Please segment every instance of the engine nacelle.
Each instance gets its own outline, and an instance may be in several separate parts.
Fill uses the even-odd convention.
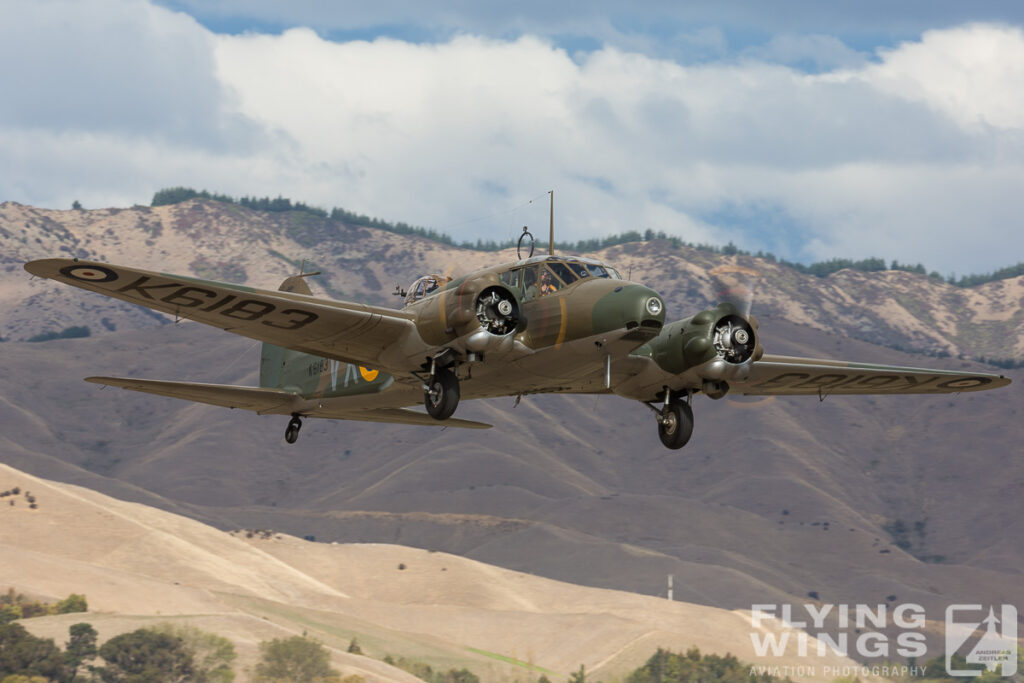
[[[454,281],[441,291],[424,299],[418,306],[416,324],[422,338],[429,344],[448,347],[467,354],[481,354],[488,351],[502,350],[512,345],[515,331],[521,330],[525,323],[520,302],[515,294],[494,277],[484,277],[469,281]]]
[[[753,316],[743,317],[732,304],[722,303],[715,308],[703,311],[689,318],[670,324],[651,344],[652,358],[666,371],[679,375],[689,374],[692,380],[701,382],[704,392],[714,398],[719,398],[728,392],[728,380],[743,380],[749,375],[751,364],[762,357],[763,349],[759,343],[756,331],[758,324]]]

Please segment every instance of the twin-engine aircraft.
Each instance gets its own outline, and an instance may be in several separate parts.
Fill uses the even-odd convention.
[[[663,299],[654,289],[623,279],[615,269],[594,259],[545,255],[487,268],[453,280],[435,274],[422,277],[410,287],[401,310],[313,297],[303,275],[290,277],[275,291],[73,259],[41,259],[24,265],[30,273],[262,341],[259,387],[251,387],[112,377],[88,377],[89,382],[265,414],[291,416],[284,437],[294,444],[305,417],[475,428],[492,425],[453,417],[461,400],[542,393],[613,394],[641,402],[652,411],[662,443],[672,450],[686,445],[693,431],[692,398],[698,393],[717,400],[729,393],[748,395],[799,395],[948,393],[994,389],[1011,383],[1001,376],[766,355],[759,340],[757,320],[727,303],[666,325]],[[426,412],[408,409],[423,402]]]

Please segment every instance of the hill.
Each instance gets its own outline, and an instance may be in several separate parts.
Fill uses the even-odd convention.
[[[580,587],[506,570],[456,556],[394,545],[309,543],[287,535],[221,531],[177,515],[108,497],[84,488],[45,481],[0,464],[0,488],[30,490],[38,507],[0,505],[0,542],[4,549],[0,585],[45,598],[75,592],[87,594],[91,612],[22,620],[33,633],[63,641],[69,624],[87,620],[99,630],[101,642],[119,633],[160,622],[189,623],[232,639],[240,653],[239,672],[254,665],[258,641],[306,633],[330,646],[334,665],[344,673],[375,681],[416,681],[412,676],[381,661],[387,654],[429,664],[442,669],[467,667],[485,680],[529,680],[541,671],[560,679],[583,663],[594,675],[610,681],[639,666],[659,647],[682,649],[695,645],[705,652],[734,652],[743,660],[777,666],[799,665],[794,646],[786,657],[757,658],[751,647],[749,614],[614,591]],[[818,661],[821,666],[852,666],[849,659],[830,657]],[[353,636],[358,639],[365,657],[345,652]]]
[[[4,336],[17,340],[42,332],[89,325],[90,338],[0,345],[0,452],[4,462],[37,475],[79,484],[199,519],[223,529],[260,527],[330,542],[387,542],[440,551],[573,583],[664,596],[667,574],[674,574],[676,598],[731,610],[758,603],[803,602],[890,604],[912,600],[936,615],[953,602],[1024,603],[1020,574],[1024,553],[1010,520],[1024,514],[1020,378],[999,392],[943,397],[850,397],[696,401],[697,428],[692,443],[679,454],[662,450],[647,408],[614,398],[545,396],[473,402],[460,406],[459,416],[494,423],[487,432],[309,421],[295,447],[283,443],[284,421],[94,387],[79,378],[100,373],[254,385],[258,350],[254,342],[188,323],[174,324],[101,297],[26,278],[20,260],[54,254],[79,254],[166,271],[220,277],[271,287],[295,270],[289,259],[315,254],[320,292],[361,300],[394,301],[387,285],[453,264],[463,270],[511,256],[457,250],[426,240],[284,214],[263,214],[214,202],[195,201],[152,209],[59,212],[2,204],[0,316]],[[671,318],[694,312],[738,284],[757,290],[755,306],[767,352],[960,369],[987,369],[957,355],[1021,356],[1021,277],[962,290],[915,273],[842,271],[822,280],[749,257],[717,255],[647,242],[614,247],[598,255],[664,292]],[[897,344],[950,357],[929,357],[891,349]]]
[[[52,256],[73,256],[272,288],[303,262],[324,272],[314,283],[329,296],[397,306],[391,290],[429,271],[466,272],[485,265],[514,259],[514,249],[496,253],[471,251],[412,235],[401,235],[334,220],[304,211],[262,212],[219,201],[195,199],[167,206],[63,211],[39,209],[5,201],[0,206],[0,337],[17,340],[78,325],[89,327],[93,334],[117,328],[151,326],[167,319],[117,302],[71,297],[23,277],[20,267],[27,260]],[[748,256],[715,254],[659,240],[618,245],[596,254],[665,295],[669,314],[679,317],[715,303],[736,287],[752,289],[756,296],[755,311],[761,319],[779,319],[893,348],[935,355],[1020,361],[1024,358],[1024,275],[964,289],[914,272],[842,270],[822,279],[770,260]]]

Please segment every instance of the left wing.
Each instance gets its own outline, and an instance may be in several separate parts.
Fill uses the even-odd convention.
[[[211,325],[234,333],[295,350],[342,361],[376,367],[391,373],[406,373],[411,369],[403,361],[408,354],[392,352],[408,343],[415,349],[424,347],[411,317],[400,311],[367,305],[333,301],[294,293],[256,289],[244,286],[73,259],[46,259],[28,262],[24,267],[29,273],[170,314]]]
[[[753,395],[815,395],[850,394],[932,394],[977,391],[997,388],[1010,384],[1010,379],[1000,375],[961,372],[794,357],[765,355],[762,359],[754,363],[749,378],[743,382],[729,381],[734,393]]]
[[[484,429],[492,426],[485,423],[455,418],[439,421],[424,413],[401,408],[383,407],[361,409],[353,407],[320,407],[320,402],[315,399],[307,400],[294,393],[278,389],[129,378],[103,377],[87,377],[86,381],[97,384],[218,406],[249,410],[261,414],[276,414],[283,415],[300,414],[304,416],[361,421]]]

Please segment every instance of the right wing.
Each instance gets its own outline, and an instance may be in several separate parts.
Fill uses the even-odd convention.
[[[291,349],[347,362],[379,368],[393,374],[406,373],[411,369],[400,362],[408,353],[387,353],[407,344],[413,349],[424,347],[411,318],[400,311],[367,305],[333,301],[294,293],[254,289],[249,287],[72,259],[46,259],[28,262],[24,267],[29,273],[163,312],[217,327],[230,332]]]
[[[822,396],[836,394],[930,394],[967,392],[998,388],[1010,384],[1010,379],[1000,375],[870,364],[833,360],[765,355],[762,359],[753,363],[749,377],[744,382],[730,381],[733,392],[749,395],[817,395]]]
[[[157,380],[108,377],[87,377],[88,382],[156,395],[169,397],[223,407],[245,409],[261,414],[287,415],[300,414],[304,416],[348,420],[433,426],[483,429],[492,427],[486,423],[454,418],[438,421],[425,413],[401,408],[387,407],[360,409],[356,407],[333,407],[321,408],[318,399],[304,399],[297,394],[277,389]]]

